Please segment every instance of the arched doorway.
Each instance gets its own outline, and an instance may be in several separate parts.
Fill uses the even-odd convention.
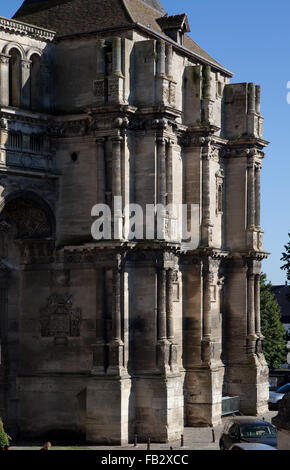
[[[22,192],[13,194],[6,198],[0,217],[0,330],[1,352],[0,377],[0,413],[5,421],[8,432],[15,436],[18,431],[18,412],[17,379],[19,372],[21,358],[20,353],[21,321],[23,312],[22,293],[23,276],[24,268],[23,255],[26,245],[35,247],[40,246],[47,240],[54,240],[54,220],[52,211],[46,203],[34,193]]]

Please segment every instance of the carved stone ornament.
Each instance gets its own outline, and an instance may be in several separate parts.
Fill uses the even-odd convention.
[[[22,199],[18,199],[9,203],[6,208],[4,212],[8,214],[9,222],[16,224],[17,230],[17,238],[23,239],[32,238],[45,238],[51,236],[51,227],[46,215],[37,205],[30,201]]]
[[[64,295],[55,294],[50,296],[45,307],[41,308],[40,313],[41,337],[53,337],[57,338],[62,337],[80,337],[80,328],[82,317],[82,312],[80,308],[74,308],[73,305],[72,296],[68,294]]]

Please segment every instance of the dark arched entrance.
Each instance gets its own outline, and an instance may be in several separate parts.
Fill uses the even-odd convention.
[[[48,204],[42,199],[32,192],[17,192],[7,196],[0,209],[0,330],[1,352],[0,377],[0,414],[3,418],[9,433],[16,435],[18,431],[18,412],[17,379],[22,358],[20,356],[20,342],[22,314],[23,309],[22,294],[23,274],[27,260],[27,254],[43,251],[44,244],[54,244],[55,225],[53,213]]]

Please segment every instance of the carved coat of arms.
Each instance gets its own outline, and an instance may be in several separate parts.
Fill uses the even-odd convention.
[[[72,296],[68,294],[64,295],[55,294],[50,296],[45,307],[40,310],[40,317],[41,333],[42,337],[80,337],[80,329],[82,313],[80,308],[74,308],[73,305]]]

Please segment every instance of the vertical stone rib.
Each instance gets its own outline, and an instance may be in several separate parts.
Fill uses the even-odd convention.
[[[173,48],[171,44],[166,44],[166,73],[168,77],[168,78],[172,79],[173,77]]]
[[[255,321],[255,276],[251,271],[248,275],[247,282],[248,287],[247,290],[247,298],[248,320],[248,338],[251,342],[252,341],[257,339],[255,332],[256,326]]]
[[[158,139],[157,137],[157,148],[158,170],[158,203],[161,204],[166,205],[166,142],[164,138],[163,137],[159,137]]]
[[[112,54],[113,52],[112,63],[112,73],[119,76],[122,75],[122,47],[121,38],[115,37],[117,38],[113,38],[113,47]]]
[[[157,44],[157,51],[158,55],[157,66],[157,74],[160,76],[165,76],[166,67],[165,64],[166,59],[165,46],[165,42],[163,41],[159,41]]]
[[[174,328],[173,307],[173,285],[174,271],[170,268],[167,272],[167,339],[171,342],[173,342],[174,338]]]
[[[113,271],[113,291],[112,310],[113,332],[113,341],[120,343],[122,339],[121,336],[121,272],[119,268],[115,268]]]
[[[260,229],[260,211],[261,191],[261,180],[260,176],[261,172],[261,165],[257,164],[255,172],[255,200],[256,198],[255,222],[256,228]]]
[[[248,113],[255,113],[256,111],[256,91],[255,84],[253,83],[249,83],[249,89],[248,108]]]
[[[203,272],[203,337],[206,341],[211,339],[211,325],[211,274],[209,269],[208,266],[205,266]]]
[[[261,86],[257,85],[255,91],[256,89],[256,112],[257,114],[261,114]]]
[[[255,226],[255,173],[255,167],[254,162],[250,162],[248,166],[248,228],[254,228]]]
[[[98,203],[105,203],[105,197],[106,189],[105,184],[106,180],[106,176],[105,153],[105,139],[103,138],[99,138],[96,140],[97,148],[97,182],[98,186],[97,191],[97,199]]]
[[[166,174],[167,194],[167,204],[173,204],[173,144],[170,140],[168,143],[167,155],[166,164],[167,162],[166,169]]]
[[[158,268],[158,289],[157,293],[158,303],[158,341],[166,340],[167,335],[166,330],[167,325],[166,324],[166,270],[163,268]]]
[[[255,298],[255,330],[256,334],[260,339],[261,335],[261,324],[260,305],[260,275],[258,274],[259,275],[255,275],[255,294],[254,292]]]
[[[0,54],[0,104],[3,106],[8,106],[9,104],[9,67],[10,57],[2,54]]]
[[[123,138],[119,136],[115,136],[117,137],[112,138],[112,196],[115,197],[122,196],[121,172],[121,144],[123,140]]]

